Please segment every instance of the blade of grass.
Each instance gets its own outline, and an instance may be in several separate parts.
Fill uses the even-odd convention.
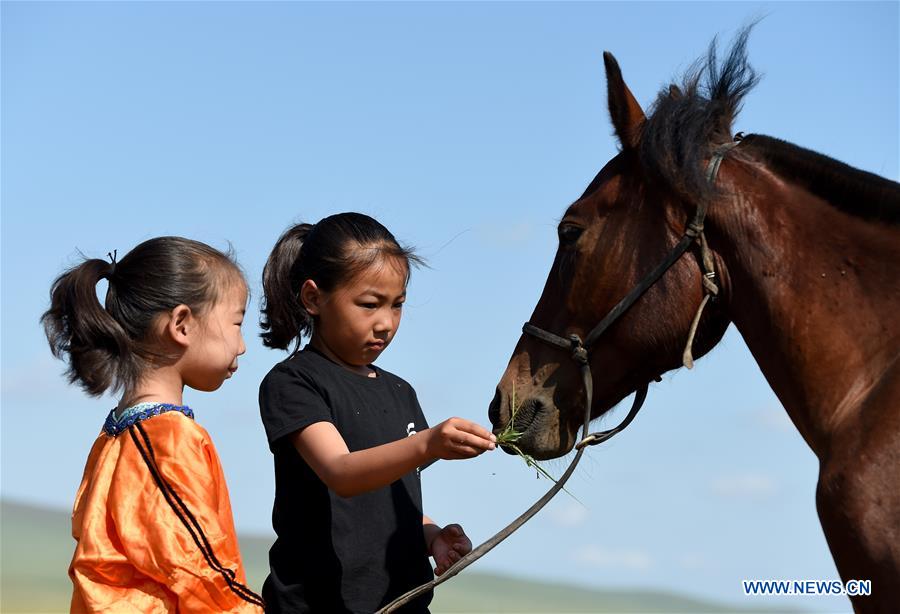
[[[540,476],[541,475],[555,483],[558,483],[556,479],[542,467],[538,463],[533,457],[523,452],[516,444],[524,433],[514,429],[515,417],[519,409],[516,399],[515,382],[513,382],[511,400],[510,420],[501,432],[497,436],[497,444],[513,451],[525,462],[528,467],[534,467]],[[564,488],[563,489],[567,494],[580,503],[582,503],[570,492]]]

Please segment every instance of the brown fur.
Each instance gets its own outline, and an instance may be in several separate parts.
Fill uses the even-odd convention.
[[[834,203],[800,165],[789,174],[783,161],[772,165],[762,142],[741,144],[722,164],[707,218],[706,232],[723,292],[702,318],[693,354],[702,356],[718,342],[730,322],[734,323],[796,427],[821,461],[816,503],[823,528],[842,579],[872,579],[872,596],[851,598],[858,612],[889,612],[900,603],[900,317],[900,226],[884,222],[884,212],[900,212],[896,184],[879,178],[878,190],[858,190],[857,202],[884,193],[884,202],[859,202],[859,214],[848,208],[846,188]],[[603,168],[582,197],[568,208],[561,223],[584,229],[575,242],[561,244],[530,323],[558,334],[577,333],[583,337],[677,242],[696,206],[656,172],[648,172],[641,142],[634,140],[654,118],[638,113],[612,56],[607,57],[610,111],[624,149]],[[654,376],[678,367],[692,317],[702,297],[697,257],[686,253],[598,342],[590,355],[595,387],[592,416],[599,416]],[[573,448],[582,417],[583,393],[576,366],[565,352],[524,335],[516,346],[489,413],[498,431],[508,422],[512,387],[531,421],[518,446],[538,458],[559,457]],[[860,171],[838,185],[845,187],[867,178]],[[706,152],[719,143],[705,143]]]

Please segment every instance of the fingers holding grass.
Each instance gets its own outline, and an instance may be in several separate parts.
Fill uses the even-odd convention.
[[[460,431],[470,434],[481,440],[492,442],[496,441],[496,436],[484,427],[474,422],[457,418],[452,420],[459,420],[454,424]]]
[[[496,447],[495,438],[490,432],[475,423],[459,418],[451,418],[430,429],[429,449],[432,455],[438,458],[451,459],[471,458]]]

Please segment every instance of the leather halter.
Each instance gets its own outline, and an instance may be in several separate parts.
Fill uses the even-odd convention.
[[[701,264],[704,268],[703,285],[706,293],[692,324],[684,356],[686,366],[691,366],[690,349],[695,331],[707,299],[719,291],[714,282],[713,262],[703,234],[703,224],[706,213],[707,204],[702,201],[680,241],[670,252],[664,261],[652,271],[593,328],[583,342],[578,335],[572,334],[564,338],[526,322],[522,331],[555,346],[572,352],[572,357],[580,366],[585,392],[585,414],[581,441],[576,446],[576,454],[565,471],[550,489],[534,504],[499,532],[461,558],[440,576],[407,592],[377,611],[376,614],[388,614],[460,573],[464,569],[484,555],[522,526],[548,503],[564,486],[578,465],[587,445],[594,445],[607,440],[628,426],[635,416],[646,398],[648,383],[637,390],[633,406],[623,421],[613,429],[587,435],[589,427],[592,402],[592,375],[589,364],[589,350],[600,335],[677,261],[695,240],[700,244],[702,255]],[[716,148],[707,167],[707,178],[710,183],[714,181],[722,160],[727,152],[738,144],[734,141]]]
[[[679,242],[672,248],[664,260],[641,280],[635,287],[612,308],[588,334],[584,340],[577,334],[570,334],[565,338],[528,323],[523,324],[522,332],[551,345],[571,352],[571,357],[580,366],[585,393],[585,418],[581,441],[576,446],[576,450],[588,445],[595,445],[607,440],[628,426],[634,418],[646,399],[649,381],[637,389],[632,408],[619,425],[612,429],[586,435],[588,428],[592,403],[592,375],[589,363],[590,350],[599,337],[633,305],[696,241],[701,249],[701,265],[704,269],[703,278],[704,296],[692,323],[683,357],[684,366],[690,368],[694,365],[691,350],[695,333],[703,310],[711,296],[717,295],[719,290],[715,283],[715,274],[713,260],[704,236],[704,222],[709,202],[702,200]],[[707,180],[712,184],[715,180],[721,163],[728,151],[737,146],[739,142],[730,142],[717,147],[714,151],[706,169]]]

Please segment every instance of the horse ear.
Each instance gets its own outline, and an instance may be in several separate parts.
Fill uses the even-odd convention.
[[[622,78],[621,70],[614,56],[608,52],[604,52],[604,61],[607,79],[609,112],[617,135],[624,149],[635,149],[639,141],[641,126],[646,119],[644,113]]]

